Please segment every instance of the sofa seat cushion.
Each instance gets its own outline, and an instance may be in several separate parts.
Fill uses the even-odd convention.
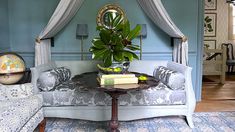
[[[42,105],[42,96],[40,95],[35,95],[26,98],[16,99],[8,101],[0,101],[0,110],[0,130],[2,131],[6,131],[13,132],[21,130],[24,125],[41,109]]]
[[[103,92],[93,88],[85,88],[77,84],[77,86],[72,88],[64,88],[60,87],[60,89],[56,89],[55,91],[41,92],[43,96],[44,100],[44,106],[100,106],[111,105],[111,97],[107,94]],[[141,90],[131,91],[126,94],[120,96],[119,99],[119,105],[128,106],[126,105],[139,106],[147,106],[164,105],[168,105],[175,104],[180,105],[185,104],[186,100],[186,95],[185,90],[172,90],[162,83],[159,83],[159,85],[145,90]],[[68,84],[71,85],[73,84]]]

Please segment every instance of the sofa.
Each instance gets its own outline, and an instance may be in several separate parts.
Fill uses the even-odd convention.
[[[43,102],[42,95],[38,94],[33,94],[33,85],[30,83],[24,83],[26,84],[10,85],[4,85],[0,84],[0,131],[3,132],[32,132],[41,122],[40,131],[40,132],[44,131],[43,124],[44,115],[42,107]]]
[[[76,75],[88,72],[97,71],[96,65],[101,62],[95,61],[55,61],[57,62],[52,62],[31,68],[32,78],[32,82],[34,86],[34,93],[42,93],[44,101],[43,104],[45,117],[55,117],[64,118],[81,119],[97,121],[111,120],[111,97],[104,93],[93,89],[94,88],[87,88],[80,85],[79,80],[76,79]],[[138,72],[156,76],[156,70],[160,65],[183,75],[184,81],[181,89],[171,89],[160,81],[159,86],[143,90],[132,91],[119,97],[119,112],[118,119],[124,121],[154,117],[175,115],[180,116],[185,116],[188,124],[192,128],[194,127],[192,119],[192,115],[194,111],[196,102],[192,85],[191,74],[192,68],[183,65],[168,61],[149,61],[132,61],[130,64],[129,71]],[[41,74],[57,67],[66,67],[71,70],[72,79],[64,84],[59,86],[59,88],[47,91],[43,91],[38,88],[38,80]]]

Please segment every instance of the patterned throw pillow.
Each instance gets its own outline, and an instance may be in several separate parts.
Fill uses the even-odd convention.
[[[161,81],[163,83],[173,90],[184,89],[185,80],[184,75],[176,71],[174,71],[162,66],[160,66],[156,69],[155,69],[154,73],[154,77],[155,77]]]
[[[43,91],[50,91],[52,90],[57,86],[63,83],[64,82],[69,80],[71,76],[71,71],[68,69],[63,67],[59,67],[59,68],[52,69],[52,70],[41,73],[41,74],[38,79],[37,82],[37,84],[38,88],[42,90]]]

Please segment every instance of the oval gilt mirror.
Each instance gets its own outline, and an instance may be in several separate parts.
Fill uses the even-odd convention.
[[[106,5],[99,10],[97,18],[97,25],[102,26],[104,26],[109,27],[108,22],[108,14],[111,13],[113,17],[116,17],[117,15],[121,15],[123,20],[124,18],[125,20],[125,14],[123,10],[122,11],[121,7],[115,4],[108,4]]]

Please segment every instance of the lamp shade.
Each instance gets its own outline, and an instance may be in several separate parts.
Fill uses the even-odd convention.
[[[86,24],[77,24],[76,36],[79,37],[88,37],[88,25]]]
[[[139,36],[146,37],[147,37],[147,28],[146,24],[136,24],[141,26],[141,30]]]

